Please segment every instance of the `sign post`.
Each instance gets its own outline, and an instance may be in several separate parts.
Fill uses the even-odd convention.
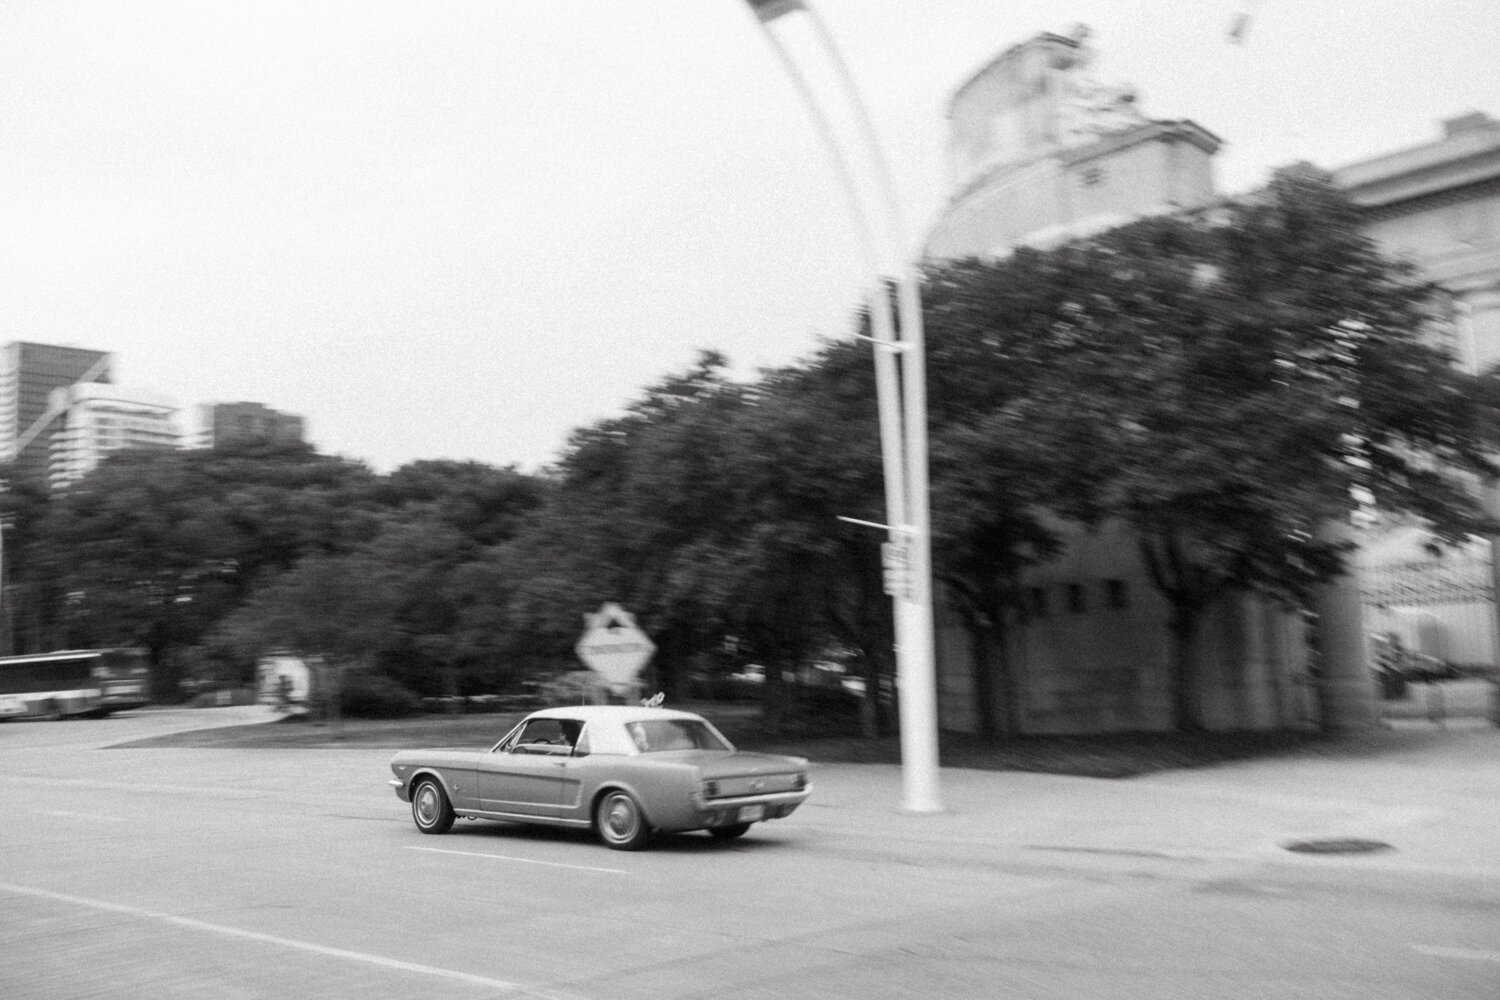
[[[910,547],[903,542],[886,542],[881,544],[884,592],[892,597],[903,600],[912,600],[912,564]]]
[[[604,680],[616,696],[628,697],[638,684],[639,674],[656,650],[655,644],[636,624],[634,616],[615,603],[607,602],[594,614],[585,614],[585,631],[575,646],[575,652],[581,661]]]

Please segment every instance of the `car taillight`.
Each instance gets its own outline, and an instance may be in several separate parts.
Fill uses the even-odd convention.
[[[704,796],[710,798],[719,796],[719,786],[716,780],[708,780],[703,782],[702,788]]]
[[[807,774],[798,772],[794,777],[793,782],[793,789],[799,791],[805,789],[807,784]]]

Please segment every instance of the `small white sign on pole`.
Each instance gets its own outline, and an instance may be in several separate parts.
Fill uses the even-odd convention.
[[[637,625],[633,615],[613,602],[603,604],[598,612],[584,615],[586,626],[583,635],[575,646],[575,651],[581,661],[608,683],[615,694],[624,696],[629,694],[640,673],[656,650],[655,644]]]
[[[910,547],[903,543],[886,542],[881,544],[884,592],[888,595],[905,600],[911,599],[911,558]]]

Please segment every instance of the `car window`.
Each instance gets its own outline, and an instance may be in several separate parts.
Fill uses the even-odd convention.
[[[584,724],[574,719],[541,718],[527,721],[513,738],[502,749],[513,752],[536,752],[553,753],[574,751]]]
[[[637,749],[642,753],[660,752],[690,749],[732,750],[715,731],[702,721],[687,719],[667,719],[663,720],[648,720],[629,723],[626,727]]]

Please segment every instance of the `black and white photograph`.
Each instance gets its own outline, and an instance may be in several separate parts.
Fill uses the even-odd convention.
[[[1500,6],[1488,0],[1051,0],[2,0],[0,15],[0,997],[15,1000],[1490,1000],[1500,997]]]

